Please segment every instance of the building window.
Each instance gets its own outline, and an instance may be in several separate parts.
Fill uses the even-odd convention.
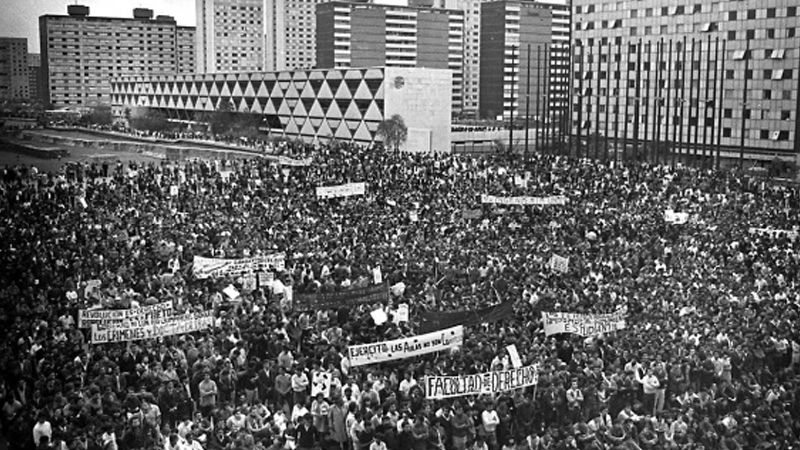
[[[727,39],[730,40],[736,40],[736,31],[734,30],[732,30],[727,32]]]
[[[792,6],[787,8],[787,17],[793,17],[797,16],[797,8],[796,6]]]
[[[737,20],[737,11],[729,11],[728,14],[728,19],[729,21],[733,21]]]
[[[630,36],[637,36],[637,27],[631,27],[630,30]]]
[[[749,9],[747,12],[747,19],[751,20],[756,19],[756,10],[754,9]]]
[[[746,39],[750,40],[755,39],[755,30],[751,29],[746,31]]]
[[[782,110],[781,113],[781,120],[791,120],[791,110]]]
[[[724,108],[724,113],[723,117],[726,118],[732,118],[732,109],[728,108],[726,108],[725,110]]]
[[[762,91],[762,97],[763,99],[768,100],[772,99],[772,91],[768,89],[766,89]]]
[[[731,128],[723,128],[723,137],[730,138],[731,136]]]
[[[783,59],[785,55],[785,49],[775,49],[770,52],[769,58],[772,59]]]
[[[761,131],[760,129],[759,138],[762,139],[769,139],[770,135],[770,130],[766,130],[762,129]]]
[[[767,18],[775,18],[776,16],[776,8],[768,8],[767,11]]]

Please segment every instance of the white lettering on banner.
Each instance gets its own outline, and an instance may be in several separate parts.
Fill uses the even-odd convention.
[[[569,262],[569,258],[565,258],[555,254],[553,254],[548,262],[548,266],[551,270],[556,271],[562,273],[566,273],[568,270]]]
[[[481,203],[486,204],[513,205],[536,205],[540,206],[553,205],[565,205],[567,202],[567,197],[562,195],[542,197],[523,196],[511,197],[503,197],[483,194],[481,197]]]
[[[797,239],[798,235],[798,231],[794,230],[788,230],[768,228],[761,228],[751,227],[749,229],[749,233],[752,234],[766,235],[774,239],[778,237],[785,237],[793,241]]]
[[[309,166],[312,164],[312,158],[296,159],[291,158],[286,156],[277,156],[276,162],[280,165],[300,167]]]
[[[189,333],[213,327],[214,325],[214,319],[211,311],[187,314],[180,316],[173,316],[171,320],[163,323],[140,326],[112,328],[101,329],[96,326],[92,326],[91,339],[92,344],[123,342],[156,338]]]
[[[536,367],[532,365],[506,370],[467,375],[445,376],[425,376],[424,381],[425,394],[427,399],[440,399],[472,395],[493,394],[524,388],[538,384],[538,372]]]
[[[542,312],[542,316],[546,337],[553,334],[564,333],[576,334],[582,336],[594,336],[627,328],[626,327],[625,318],[623,313],[601,314],[585,314],[563,313],[558,312],[554,313]]]
[[[173,302],[170,300],[162,303],[136,308],[115,310],[111,309],[83,310],[78,310],[78,328],[89,328],[94,325],[100,328],[105,328],[119,326],[123,326],[130,323],[137,324],[145,324],[156,323],[172,316]]]
[[[684,212],[679,212],[677,213],[672,210],[665,210],[664,214],[664,218],[666,222],[674,224],[684,224],[688,222],[689,218],[689,214]]]
[[[250,258],[232,259],[211,258],[196,256],[194,257],[192,270],[195,277],[199,279],[214,278],[229,276],[239,276],[245,273],[263,272],[271,269],[283,271],[285,267],[285,253],[278,253],[276,254],[260,256]]]
[[[357,183],[348,183],[340,185],[330,186],[321,186],[316,188],[316,194],[318,198],[323,199],[361,195],[365,195],[366,191],[366,184],[362,181]]]
[[[463,326],[457,326],[421,335],[381,342],[348,346],[348,353],[350,362],[353,367],[413,357],[459,347],[463,344]]]

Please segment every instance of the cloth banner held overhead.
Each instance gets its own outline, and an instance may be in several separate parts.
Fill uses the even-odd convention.
[[[749,233],[752,234],[766,235],[773,239],[781,237],[785,237],[792,241],[796,240],[798,236],[798,231],[794,230],[788,230],[768,228],[761,228],[751,227],[749,229]]]
[[[312,158],[296,159],[291,158],[286,156],[277,156],[276,162],[280,165],[289,166],[299,167],[310,166],[312,163]]]
[[[112,309],[78,310],[78,328],[90,328],[94,325],[101,329],[111,327],[128,326],[132,323],[136,325],[139,324],[149,324],[156,321],[163,320],[173,315],[173,303],[171,300],[165,302],[137,308],[123,309]]]
[[[308,309],[329,309],[368,303],[372,303],[388,301],[389,298],[388,283],[384,283],[373,285],[367,287],[348,290],[344,291],[296,294],[294,300],[295,308]]]
[[[366,184],[362,181],[357,183],[348,183],[340,185],[330,186],[321,186],[316,188],[316,194],[318,198],[323,199],[361,195],[365,195],[366,191]]]
[[[685,212],[679,212],[677,213],[672,210],[667,209],[664,213],[664,220],[669,223],[678,225],[687,223],[689,219],[689,214]]]
[[[160,324],[146,325],[145,326],[102,329],[93,325],[91,335],[91,344],[122,342],[150,339],[189,333],[210,328],[214,326],[214,318],[211,311],[206,311],[199,313],[193,313],[179,316],[175,316],[170,320]]]
[[[551,270],[556,271],[561,273],[565,273],[568,271],[569,263],[569,258],[565,258],[555,254],[553,254],[548,262],[548,266]]]
[[[200,279],[213,278],[229,276],[239,276],[243,273],[248,273],[266,271],[271,268],[274,270],[283,271],[285,267],[285,253],[278,253],[276,254],[260,256],[249,258],[231,259],[211,258],[196,256],[194,257],[192,270],[195,278]]]
[[[553,334],[564,333],[576,334],[584,337],[593,336],[626,328],[625,318],[622,313],[600,314],[581,314],[556,312],[552,313],[546,312],[542,312],[545,333],[547,337]]]
[[[538,381],[538,373],[536,367],[532,365],[523,367],[499,371],[465,375],[447,376],[425,376],[424,381],[424,391],[427,399],[440,399],[472,395],[495,394],[536,385]]]
[[[542,197],[523,196],[509,197],[496,196],[483,194],[481,197],[481,203],[486,204],[513,205],[536,205],[540,206],[553,205],[565,205],[567,202],[567,197],[562,195]]]
[[[419,329],[423,333],[439,329],[450,327],[457,325],[473,326],[483,323],[490,323],[502,320],[510,319],[513,315],[513,302],[507,301],[494,306],[484,308],[475,310],[447,312],[426,312],[421,314],[421,321]]]
[[[463,326],[458,326],[429,333],[395,340],[348,346],[348,356],[352,367],[360,366],[408,358],[460,347],[463,342]]]

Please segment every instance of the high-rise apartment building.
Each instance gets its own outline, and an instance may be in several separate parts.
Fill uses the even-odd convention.
[[[152,9],[135,8],[133,18],[94,17],[89,15],[89,7],[70,4],[67,16],[57,15],[43,15],[39,20],[42,73],[44,84],[43,102],[57,106],[90,106],[100,104],[110,104],[110,79],[121,76],[170,75],[180,73],[180,55],[191,51],[192,42],[179,39],[179,30],[173,17],[159,15],[154,18]]]
[[[479,113],[481,118],[510,118],[512,113],[517,117],[525,113],[525,97],[530,91],[530,116],[537,110],[542,116],[546,106],[546,83],[539,83],[547,76],[537,77],[536,73],[547,74],[548,70],[547,62],[536,53],[552,44],[552,13],[550,9],[536,3],[516,0],[501,0],[481,3],[480,72],[480,88]],[[530,66],[531,78],[526,76]],[[529,46],[532,50],[529,60],[528,53]]]
[[[655,0],[626,1],[600,0],[574,0],[573,5],[575,54],[574,67],[573,133],[631,140],[648,144],[677,146],[692,154],[713,144],[727,150],[800,151],[797,137],[800,132],[798,88],[800,76],[800,7],[796,0],[749,0],[739,1],[695,0],[691,2]]]
[[[264,6],[265,0],[196,0],[197,21],[196,26],[196,64],[198,73],[241,72],[261,71],[265,69]]]
[[[315,36],[316,22],[315,7],[324,0],[267,0],[265,24],[266,30],[265,42],[266,62],[266,71],[277,71],[312,68],[316,66]]]
[[[317,67],[322,68],[337,68],[381,66],[450,69],[453,73],[453,112],[461,111],[463,103],[463,12],[459,10],[448,10],[425,7],[394,6],[383,4],[333,1],[317,5],[316,38]]]
[[[28,53],[29,95],[30,99],[34,101],[41,100],[41,96],[44,91],[43,82],[41,75],[41,56],[37,53]]]
[[[191,74],[196,72],[196,53],[195,49],[196,37],[196,28],[188,26],[177,26],[176,29],[177,74]]]
[[[29,75],[27,45],[27,39],[21,38],[2,37],[0,40],[0,99],[7,99],[26,100],[30,98],[29,81]]]

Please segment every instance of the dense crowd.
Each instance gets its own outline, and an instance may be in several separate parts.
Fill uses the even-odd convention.
[[[796,187],[777,186],[734,173],[642,165],[623,165],[539,155],[527,161],[502,156],[474,157],[401,153],[343,145],[318,148],[309,167],[281,167],[262,159],[70,167],[55,175],[24,167],[4,168],[0,182],[0,299],[2,407],[0,448],[121,449],[537,450],[542,449],[791,449],[800,439],[800,289],[800,243],[792,233],[752,234],[750,227],[797,231],[800,194]],[[274,277],[297,293],[345,290],[372,284],[377,266],[389,284],[407,286],[390,301],[410,304],[410,321],[375,324],[369,313],[382,305],[307,311],[292,307],[284,293],[268,288],[245,291],[242,278],[195,279],[190,266],[194,256],[235,258],[286,252],[286,268]],[[513,300],[514,318],[465,328],[464,344],[456,351],[352,368],[345,358],[347,345],[416,335],[421,312],[475,309]],[[77,309],[138,307],[172,299],[177,311],[214,310],[215,326],[210,330],[153,340],[91,345],[88,331],[76,328]],[[508,344],[515,344],[525,364],[538,365],[538,385],[517,391],[436,401],[425,399],[422,378],[427,374],[467,374],[510,368]],[[626,329],[600,336],[544,335],[541,311],[601,313],[626,310]],[[564,206],[481,206],[480,194],[568,196]],[[327,200],[316,199],[315,186],[366,181],[367,195]],[[311,397],[311,371],[325,371],[333,377],[329,394]],[[553,253],[570,258],[566,273],[549,270],[547,262]],[[690,221],[678,225],[664,222],[665,209],[689,213]],[[221,292],[231,283],[243,294],[234,301]],[[481,217],[464,219],[463,211],[477,209]]]

